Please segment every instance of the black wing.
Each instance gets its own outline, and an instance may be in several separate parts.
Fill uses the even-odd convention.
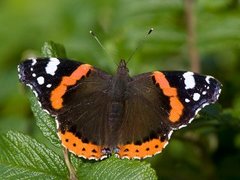
[[[217,100],[221,89],[221,85],[217,80],[210,76],[205,76],[189,72],[164,72],[154,71],[156,72],[139,75],[134,77],[128,86],[128,93],[126,98],[125,111],[122,125],[119,131],[120,132],[119,141],[119,151],[118,155],[121,157],[138,158],[142,158],[154,155],[155,154],[161,152],[162,148],[166,146],[168,140],[173,130],[187,125],[201,108],[208,104],[213,103]]]
[[[110,101],[106,93],[111,82],[111,76],[89,65],[74,61],[54,58],[40,58],[36,59],[30,59],[21,63],[18,68],[20,81],[32,88],[38,98],[40,103],[44,109],[48,111],[51,115],[55,116],[59,126],[58,133],[63,145],[71,151],[79,156],[91,159],[98,159],[103,157],[106,155],[102,151],[101,145],[104,144],[108,127],[107,122],[108,102]]]

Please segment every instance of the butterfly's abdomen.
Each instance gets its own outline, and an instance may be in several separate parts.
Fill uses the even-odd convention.
[[[113,123],[120,118],[121,118],[121,114],[122,116],[124,106],[122,102],[112,102],[110,107],[109,118],[110,123]]]
[[[111,132],[111,136],[109,140],[108,144],[115,145],[116,145],[118,138],[118,130],[122,123],[123,116],[124,112],[124,108],[126,97],[127,85],[129,80],[129,76],[127,70],[126,73],[117,73],[115,77],[113,78],[113,82],[112,87],[109,93],[109,95],[111,98],[111,102],[109,106],[108,118],[109,128]]]

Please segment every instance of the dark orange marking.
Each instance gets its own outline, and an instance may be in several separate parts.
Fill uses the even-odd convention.
[[[58,134],[62,142],[62,145],[69,150],[75,154],[80,157],[83,157],[87,159],[95,159],[97,160],[104,156],[106,155],[102,153],[102,147],[91,143],[83,143],[82,140],[77,137],[72,133],[70,132],[66,132],[63,134],[60,132],[58,132]]]
[[[130,159],[137,158],[143,159],[144,158],[149,157],[161,152],[163,148],[167,145],[167,141],[162,142],[160,139],[153,139],[151,140],[146,142],[141,144],[142,145],[135,145],[134,143],[123,145],[118,147],[119,149],[119,150],[118,154],[120,158],[126,157]]]
[[[63,101],[62,96],[66,93],[68,85],[69,86],[75,85],[78,80],[80,80],[83,76],[87,76],[86,75],[92,67],[91,65],[87,64],[82,64],[69,76],[65,76],[63,77],[61,82],[60,83],[51,93],[51,95],[50,99],[52,107],[57,110],[62,108]]]
[[[154,77],[156,81],[156,83],[158,83],[163,92],[163,94],[169,97],[170,97],[170,104],[171,108],[169,116],[169,120],[174,123],[175,122],[179,121],[180,118],[183,113],[184,106],[183,105],[178,98],[177,91],[177,89],[170,86],[170,85],[164,74],[158,71],[155,71],[153,74]]]
[[[133,143],[125,145],[119,146],[119,150],[118,154],[120,158],[126,157],[130,159],[136,158],[140,158],[140,159],[152,156],[158,154],[156,153],[160,153],[165,146],[167,145],[167,141],[162,142],[160,139],[153,139],[151,140],[146,142],[141,144],[142,145],[136,145]]]
[[[182,104],[177,97],[170,97],[170,105],[172,108],[172,110],[170,112],[169,118],[171,121],[175,121],[174,122],[179,120],[182,114],[183,110],[183,106]]]

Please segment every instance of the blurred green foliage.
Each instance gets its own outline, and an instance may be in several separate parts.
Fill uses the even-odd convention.
[[[186,25],[183,1],[179,0],[166,1],[162,0],[111,0],[87,1],[81,0],[77,1],[57,0],[46,1],[16,0],[1,0],[0,5],[0,78],[0,133],[5,133],[10,130],[16,130],[28,134],[42,142],[48,144],[37,127],[36,122],[30,109],[30,105],[23,87],[18,82],[16,67],[20,60],[33,55],[40,56],[40,49],[46,40],[52,40],[65,46],[69,58],[89,63],[109,72],[115,72],[116,64],[121,58],[127,59],[134,50],[139,42],[143,38],[150,27],[154,27],[154,31],[147,39],[129,63],[129,68],[132,75],[147,71],[168,69],[169,70],[190,70],[190,62],[188,56]],[[186,128],[180,130],[173,135],[169,145],[161,154],[147,160],[156,171],[160,179],[204,179],[219,179],[240,178],[240,85],[239,81],[240,71],[240,5],[238,0],[198,0],[195,4],[195,13],[197,20],[197,46],[200,53],[202,73],[212,75],[220,80],[224,87],[218,105],[209,106],[200,112],[201,116]],[[111,58],[106,55],[89,33],[92,29],[97,35]]]

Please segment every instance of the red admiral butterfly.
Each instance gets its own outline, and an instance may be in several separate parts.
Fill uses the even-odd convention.
[[[129,75],[125,60],[121,60],[118,66],[116,74],[112,76],[90,65],[70,60],[53,58],[32,58],[21,63],[18,67],[20,81],[30,87],[38,98],[42,108],[56,119],[58,134],[63,146],[78,156],[84,158],[97,160],[106,158],[113,153],[120,158],[140,159],[152,156],[161,152],[168,142],[173,131],[183,127],[190,123],[199,110],[210,103],[215,103],[220,94],[221,88],[221,83],[211,76],[206,76],[186,71],[158,71],[150,72],[131,77]]]

